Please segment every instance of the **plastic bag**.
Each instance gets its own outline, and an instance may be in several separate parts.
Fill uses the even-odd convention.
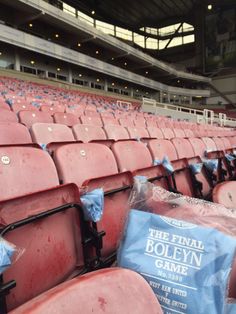
[[[0,238],[0,274],[1,274],[17,260],[23,254],[24,250],[24,249],[17,248],[15,245],[5,240],[1,237]]]
[[[167,156],[164,156],[163,160],[162,161],[157,159],[155,159],[153,163],[155,167],[157,165],[162,165],[169,174],[170,172],[170,174],[174,172],[173,166],[172,165]]]
[[[172,193],[143,180],[137,178],[129,200],[131,209],[127,222],[125,232],[118,253],[118,266],[129,268],[139,273],[147,280],[154,291],[162,307],[164,313],[173,314],[179,313],[190,314],[197,314],[201,313],[216,314],[230,313],[232,306],[228,306],[227,300],[229,280],[236,249],[236,210],[228,209],[220,205]]]
[[[193,174],[195,174],[195,175],[200,173],[202,169],[203,165],[203,163],[194,163],[196,164],[192,164],[191,163],[190,168]]]
[[[98,189],[96,189],[81,196],[81,199],[84,216],[87,221],[96,222],[100,221],[101,218],[103,214],[104,204],[104,193],[102,188]]]

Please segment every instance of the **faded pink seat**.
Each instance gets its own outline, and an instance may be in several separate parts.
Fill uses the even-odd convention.
[[[97,126],[87,125],[81,124],[77,124],[72,127],[72,129],[73,133],[76,140],[84,142],[84,143],[89,142],[95,140],[106,140],[106,135],[104,131],[101,127]]]
[[[23,125],[19,123],[0,123],[0,145],[4,145],[21,144],[25,144],[32,143],[32,140],[29,132],[27,128]]]

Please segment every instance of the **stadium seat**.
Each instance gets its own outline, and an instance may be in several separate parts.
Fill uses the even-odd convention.
[[[40,109],[38,108],[37,107],[30,104],[24,103],[14,103],[12,106],[12,110],[16,113],[17,113],[22,110],[37,111]]]
[[[119,121],[113,117],[102,116],[102,121],[104,126],[113,125],[119,125]]]
[[[0,123],[5,122],[11,122],[15,123],[18,122],[18,119],[15,113],[11,111],[3,109],[0,109]]]
[[[111,125],[105,125],[104,128],[105,131],[108,139],[115,140],[120,140],[129,139],[129,135],[126,128],[120,125],[115,125],[117,126]]]
[[[65,110],[66,113],[71,113],[73,114],[78,118],[84,114],[84,109],[86,109],[82,106],[67,106]]]
[[[63,124],[68,126],[71,127],[74,125],[79,123],[79,120],[76,115],[72,114],[73,113],[69,113],[55,112],[53,116],[55,124],[56,123]]]
[[[147,130],[145,129],[147,128],[141,127],[127,127],[128,132],[131,139],[145,138],[149,138],[149,134]]]
[[[99,126],[102,127],[103,125],[102,121],[100,117],[101,116],[88,116],[82,115],[84,116],[80,116],[81,123],[85,125]]]
[[[29,128],[35,123],[53,123],[53,119],[50,114],[46,112],[42,112],[38,111],[39,112],[24,111],[20,111],[18,114],[20,122],[25,125]]]
[[[188,129],[184,129],[185,137],[188,138],[193,138],[194,136],[194,132],[192,130]]]
[[[223,182],[216,185],[213,190],[213,202],[221,204],[228,208],[236,208],[236,196],[235,192],[236,188],[236,182],[234,181],[226,181],[228,182]]]
[[[21,144],[25,144],[32,143],[31,137],[29,132],[27,128],[23,125],[19,123],[0,123],[0,145],[6,145]]]
[[[186,137],[185,132],[181,129],[174,128],[173,131],[176,138],[185,138]]]
[[[138,274],[127,269],[114,268],[93,272],[71,280],[56,287],[11,312],[11,314],[50,314],[52,313],[63,314],[67,313],[74,314],[80,313],[87,314],[93,313],[100,314],[106,313],[115,314],[121,313],[128,314],[134,313],[135,307],[135,314],[162,314],[161,308],[154,293],[148,283]]]
[[[146,120],[144,118],[140,117],[137,118],[133,120],[134,124],[135,127],[146,128]]]
[[[162,131],[164,138],[164,139],[168,139],[166,140],[174,138],[175,136],[174,131],[173,133],[172,129],[168,128],[164,128],[160,127]]]
[[[193,148],[195,156],[199,156],[201,158],[205,157],[205,153],[207,149],[207,147],[205,143],[202,139],[198,138],[193,138],[195,137],[191,138],[190,137],[189,141],[191,144]]]
[[[134,124],[132,119],[128,118],[120,118],[119,121],[120,125],[124,127],[134,127]]]
[[[52,124],[46,123],[37,123],[33,124],[30,130],[33,142],[37,143],[41,145],[43,144],[46,145],[49,143],[56,142],[61,142],[74,141],[74,137],[71,130],[65,125],[61,124],[56,124],[50,123]]]
[[[154,160],[163,160],[164,157],[167,156],[172,164],[174,170],[173,175],[169,175],[170,184],[173,189],[183,194],[183,195],[192,196],[194,195],[192,176],[189,168],[188,163],[186,158],[182,158],[178,159],[177,151],[175,147],[171,141],[159,139],[160,140],[150,140],[148,144],[151,154]]]
[[[66,108],[62,105],[56,105],[50,106],[46,105],[42,105],[40,108],[41,111],[46,112],[52,115],[55,113],[60,113],[58,112],[64,113],[65,109]]]
[[[150,138],[152,138],[163,139],[164,137],[162,132],[161,129],[160,129],[156,127],[148,127],[147,130],[149,134]]]
[[[132,177],[130,173],[126,173],[118,174],[118,171],[116,161],[110,149],[104,145],[93,143],[89,143],[85,144],[70,144],[62,146],[54,152],[54,161],[56,165],[60,179],[63,184],[72,182],[85,189],[85,191],[90,191],[96,188],[103,188],[105,195],[105,199],[103,217],[97,224],[97,232],[104,230],[106,234],[103,240],[103,246],[101,250],[102,257],[107,259],[108,265],[110,260],[114,261],[114,255],[123,229],[128,208],[128,200],[132,183]]]
[[[87,125],[81,124],[77,124],[72,127],[72,129],[73,133],[76,140],[81,141],[85,143],[95,140],[106,140],[106,135],[104,131],[101,127],[97,126]]]

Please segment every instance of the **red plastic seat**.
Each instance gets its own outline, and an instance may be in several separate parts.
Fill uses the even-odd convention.
[[[229,139],[230,138],[225,137],[222,137],[221,140],[223,141],[225,149],[227,150],[232,149],[232,145]]]
[[[163,139],[164,137],[162,132],[161,129],[160,129],[156,127],[148,127],[147,129],[149,133],[149,136],[152,138]]]
[[[174,145],[179,159],[186,158],[191,158],[195,156],[195,154],[192,146],[188,140],[183,138],[175,138],[171,140]]]
[[[221,138],[217,137],[213,137],[212,139],[215,143],[216,147],[218,151],[223,151],[225,150],[225,146],[223,140]]]
[[[145,144],[141,143],[142,142],[130,141],[120,141],[122,142],[117,142],[113,144],[111,148],[116,158],[118,166],[120,172],[128,171],[132,172],[136,170],[145,168],[150,167],[153,165],[152,159],[150,153]]]
[[[134,125],[133,120],[132,120],[128,118],[120,118],[119,121],[120,125],[124,127],[133,127]]]
[[[15,113],[19,113],[17,112],[24,110],[34,111],[36,111],[40,110],[36,107],[30,104],[24,103],[14,103],[13,107],[12,105],[12,109]]]
[[[95,143],[88,143],[86,144],[70,144],[62,146],[54,152],[54,161],[58,170],[59,177],[62,183],[76,183],[78,187],[83,186],[87,192],[88,191],[98,188],[102,188],[107,195],[105,197],[103,217],[97,224],[97,231],[105,231],[106,235],[103,239],[103,247],[101,251],[102,257],[107,258],[115,252],[123,230],[128,208],[128,200],[130,193],[130,187],[132,183],[132,178],[131,174],[127,173],[118,174],[117,164],[114,156],[111,151],[107,146]]]
[[[21,144],[25,144],[32,143],[31,137],[29,132],[27,128],[23,125],[19,123],[0,123],[0,145],[4,145]]]
[[[111,125],[107,125],[103,127],[106,133],[108,139],[117,140],[129,139],[129,135],[126,128],[120,125],[115,125],[117,126]]]
[[[15,244],[17,247],[25,249],[24,253],[17,262],[4,272],[3,280],[5,284],[12,280],[16,280],[16,287],[12,289],[6,298],[7,306],[8,310],[13,309],[61,282],[71,275],[74,270],[84,265],[81,243],[81,236],[79,230],[80,222],[77,211],[71,206],[61,212],[54,212],[52,217],[45,212],[59,206],[65,206],[66,202],[71,203],[79,203],[79,198],[78,189],[73,186],[59,186],[59,182],[57,172],[53,161],[47,152],[33,147],[15,147],[0,147],[0,180],[1,184],[0,195],[0,209],[1,223],[7,228],[2,230],[5,239]],[[8,225],[17,222],[18,224],[8,229]],[[37,214],[40,214],[41,219],[37,219]],[[26,218],[27,221],[19,223]]]
[[[57,112],[59,112],[63,113],[65,109],[64,106],[57,105],[53,106],[43,105],[40,107],[40,111],[50,113],[48,114],[52,115]]]
[[[69,113],[55,112],[53,116],[55,124],[56,123],[63,124],[68,126],[70,127],[74,125],[79,123],[79,120],[76,115],[72,114],[73,113]]]
[[[46,112],[42,112],[38,111],[38,112],[25,111],[21,111],[18,113],[19,117],[19,121],[23,124],[27,126],[29,128],[35,123],[53,123],[53,119],[50,114]]]
[[[139,117],[135,119],[134,118],[134,122],[133,120],[135,127],[147,128],[146,127],[146,122],[145,118]]]
[[[192,130],[188,129],[184,129],[185,136],[188,138],[193,138],[194,136],[194,132]]]
[[[106,140],[106,135],[104,131],[101,127],[97,126],[87,125],[81,124],[77,124],[72,127],[72,129],[73,133],[76,140],[81,141],[85,143],[95,140]]]
[[[113,125],[119,125],[119,121],[113,117],[102,116],[102,121],[104,126]]]
[[[100,117],[101,116],[80,116],[81,123],[87,125],[98,126],[102,127],[103,125],[102,121]]]
[[[209,151],[216,151],[217,149],[215,142],[214,143],[213,139],[207,137],[203,137],[202,139],[206,146],[206,150]]]
[[[11,314],[49,314],[53,313],[62,314],[68,313],[73,314],[81,313],[86,314],[94,313],[99,314],[107,313],[120,314],[118,313],[129,314],[134,313],[135,306],[135,314],[162,314],[162,311],[155,295],[146,281],[141,276],[134,272],[126,269],[110,268],[93,272],[71,280],[58,286],[23,305],[19,308],[11,312]],[[132,289],[129,287],[135,287]]]
[[[11,111],[3,109],[0,109],[0,123],[5,122],[11,122],[15,123],[18,122],[18,119],[15,113]]]
[[[186,137],[185,132],[181,129],[176,129],[178,128],[174,129],[173,130],[174,134],[176,138],[185,138]]]
[[[190,138],[189,141],[191,144],[193,148],[195,155],[195,156],[199,156],[200,158],[205,157],[205,153],[207,149],[207,147],[205,143],[202,139],[196,138]]]
[[[131,139],[144,138],[149,138],[149,134],[147,130],[145,129],[147,128],[141,127],[127,127],[128,132]]]
[[[32,138],[35,143],[48,145],[46,144],[54,142],[59,142],[74,141],[74,137],[71,130],[65,125],[61,124],[56,124],[40,123],[36,123],[34,124],[33,124],[30,130]]]
[[[67,108],[66,106],[65,112],[67,113],[71,113],[75,115],[77,117],[79,117],[83,115],[84,113],[84,111],[85,107],[81,106],[68,106]]]
[[[221,204],[229,208],[236,208],[236,192],[235,194],[236,188],[236,182],[234,181],[226,181],[228,182],[223,182],[216,185],[213,190],[213,202]]]
[[[166,156],[168,157],[172,164],[174,171],[174,175],[171,179],[169,176],[170,183],[173,188],[185,195],[192,196],[194,195],[193,185],[190,170],[188,167],[188,163],[186,158],[178,159],[178,157],[176,149],[172,142],[168,140],[164,140],[158,139],[160,140],[150,140],[148,144],[149,149],[152,155],[153,159],[162,160]]]
[[[171,139],[175,137],[175,135],[173,131],[169,128],[161,128],[163,135],[165,139]]]

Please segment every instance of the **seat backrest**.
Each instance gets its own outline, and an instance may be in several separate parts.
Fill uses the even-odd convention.
[[[194,150],[193,150],[192,146],[188,140],[183,138],[175,138],[171,140],[174,145],[179,159],[186,158],[191,158],[195,156]]]
[[[219,150],[225,150],[225,146],[223,140],[221,138],[217,137],[213,137],[212,139],[215,143],[217,150],[221,151]]]
[[[127,127],[128,132],[131,139],[144,138],[149,138],[149,134],[146,129],[147,128],[141,127]]]
[[[188,138],[193,138],[194,136],[194,132],[192,130],[188,129],[184,129],[185,136]]]
[[[38,112],[24,111],[25,110],[18,112],[19,120],[20,122],[25,125],[29,128],[35,123],[53,123],[53,119],[49,113],[45,112],[37,111]]]
[[[36,111],[40,110],[37,107],[30,104],[24,103],[14,103],[12,107],[12,110],[16,113],[17,113],[22,110]]]
[[[219,184],[216,185],[213,190],[213,202],[221,204],[228,208],[236,208],[236,194],[235,196],[236,182],[234,181],[226,181],[228,182],[223,182]]]
[[[217,149],[215,142],[210,138],[206,137],[203,137],[202,139],[206,146],[207,151],[216,151]]]
[[[73,113],[69,113],[55,112],[53,116],[55,124],[56,123],[63,124],[68,126],[70,127],[74,125],[79,123],[79,120],[76,115],[72,114]]]
[[[106,135],[104,131],[101,127],[97,126],[87,125],[81,124],[77,124],[72,127],[72,129],[73,133],[76,140],[81,141],[85,143],[94,140],[104,140],[106,139]]]
[[[134,313],[135,307],[135,314],[141,314],[145,313],[152,314],[162,314],[162,310],[156,297],[149,285],[140,275],[127,269],[115,268],[111,268],[89,273],[71,280],[58,286],[16,309],[10,314],[49,314],[54,313],[61,314],[68,313],[73,314],[82,313],[87,314],[93,312],[97,314],[110,313]],[[130,289],[130,286],[135,287],[135,289]]]
[[[129,135],[126,128],[120,125],[105,125],[104,128],[105,131],[108,139],[118,140],[129,139]]]
[[[195,155],[195,156],[204,157],[205,153],[207,149],[207,147],[205,143],[202,139],[196,138],[189,138],[189,142],[190,142],[193,148]]]
[[[75,115],[77,117],[79,117],[84,114],[84,111],[85,107],[83,106],[67,106],[65,110],[66,113],[71,113]]]
[[[149,141],[148,146],[149,149],[153,158],[154,159],[161,160],[166,156],[168,157],[170,161],[176,160],[178,158],[176,150],[174,146],[171,141],[164,139],[156,139],[158,140],[153,140]]]
[[[59,142],[74,141],[74,137],[70,129],[70,128],[62,124],[36,123],[34,124],[33,124],[30,130],[32,138],[32,139],[35,143],[48,145],[46,144],[54,142]]]
[[[0,195],[0,200],[11,198],[26,194],[35,192],[40,190],[44,190],[59,184],[57,172],[52,160],[48,153],[40,149],[29,147],[0,147],[0,180],[1,184]]]
[[[103,126],[102,120],[101,120],[100,116],[80,116],[81,123],[86,125],[99,126]]]
[[[122,142],[117,142],[112,145],[111,148],[117,161],[118,167],[120,172],[129,171],[133,171],[144,168],[151,167],[153,163],[152,164],[152,159],[150,153],[147,148],[146,145],[140,142],[134,141],[120,141]]]
[[[0,123],[0,145],[4,145],[21,144],[25,144],[32,143],[31,137],[29,132],[27,128],[23,125],[19,123]]]
[[[11,122],[15,123],[18,122],[18,119],[15,113],[11,111],[3,109],[0,109],[0,123],[3,122]]]
[[[148,127],[147,129],[151,138],[163,139],[164,137],[162,132],[161,129],[160,129],[156,127]]]
[[[223,141],[225,149],[228,150],[226,149],[231,149],[232,147],[232,145],[229,139],[230,138],[224,137],[222,137],[221,140]]]
[[[56,106],[43,105],[40,107],[40,111],[50,113],[48,114],[53,115],[56,111],[57,113],[57,109]]]
[[[173,131],[169,128],[161,128],[163,135],[165,139],[171,139],[175,137],[175,135]]]
[[[133,127],[134,125],[133,120],[129,118],[120,118],[119,121],[120,125],[122,125],[124,127]]]
[[[176,138],[185,138],[186,137],[185,132],[181,129],[176,128],[174,129],[173,130],[173,131],[175,135]]]
[[[139,117],[135,119],[134,118],[134,122],[133,120],[135,126],[137,127],[146,128],[146,122],[145,118]]]
[[[85,144],[79,143],[75,144],[69,144],[62,146],[55,150],[54,155],[54,161],[57,168],[60,180],[64,183],[74,183],[80,187],[85,181],[90,179],[95,178],[112,175],[118,173],[116,162],[114,157],[112,153],[108,147],[104,145],[95,143],[87,143]]]
[[[102,121],[104,126],[113,125],[119,125],[119,121],[113,117],[112,116],[106,117],[108,116],[102,116]]]

